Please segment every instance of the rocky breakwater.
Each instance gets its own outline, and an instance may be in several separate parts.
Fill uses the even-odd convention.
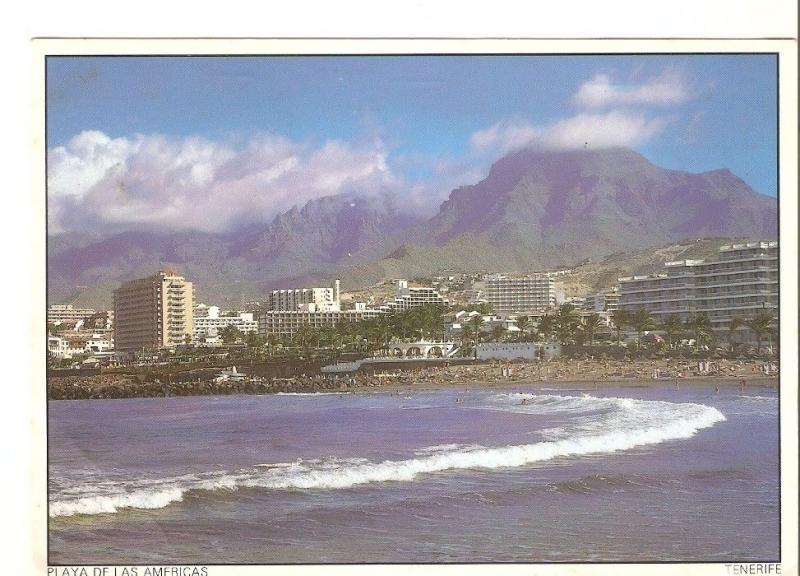
[[[350,384],[344,380],[325,379],[320,377],[275,378],[271,379],[249,378],[236,381],[219,381],[204,379],[174,382],[166,380],[144,378],[137,375],[116,375],[52,378],[48,379],[48,400],[74,400],[182,396],[246,394],[265,394],[281,392],[309,392],[346,390]]]

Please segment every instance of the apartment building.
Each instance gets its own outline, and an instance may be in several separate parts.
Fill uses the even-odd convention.
[[[340,305],[340,281],[337,279],[332,287],[321,287],[277,290],[273,290],[269,295],[267,307],[268,310],[285,311],[294,311],[299,309],[306,305],[313,304],[317,310],[334,311],[339,309]]]
[[[327,325],[334,326],[343,322],[353,323],[377,317],[384,313],[380,310],[370,309],[360,306],[355,309],[345,310],[317,310],[314,304],[308,304],[299,310],[264,310],[258,316],[258,331],[260,335],[290,336],[296,333],[306,326],[317,329]]]
[[[95,315],[96,310],[89,308],[76,308],[69,304],[53,304],[48,307],[47,314],[47,324],[63,324],[74,325],[79,321]]]
[[[387,312],[392,312],[406,310],[415,307],[429,305],[447,306],[449,303],[435,288],[429,287],[409,287],[406,279],[399,279],[395,281],[395,294],[394,298],[385,302],[380,306],[380,310]]]
[[[215,306],[207,306],[202,304],[195,308],[195,313],[193,319],[193,341],[198,341],[204,338],[213,337],[218,335],[219,331],[228,326],[233,326],[243,333],[258,333],[258,323],[254,318],[253,312],[240,312],[220,313],[219,307]]]
[[[612,312],[618,308],[620,296],[619,292],[619,288],[615,286],[609,289],[592,294],[586,297],[586,302],[585,309],[591,312],[599,313],[606,312]]]
[[[172,271],[160,271],[155,275],[126,282],[114,291],[114,310],[115,344],[116,350],[126,352],[147,349],[173,347],[185,343],[193,332],[193,284]]]
[[[634,311],[640,308],[647,309],[658,321],[673,314],[684,320],[698,313],[707,313],[715,330],[727,329],[732,318],[748,318],[761,311],[777,309],[779,302],[779,247],[777,241],[763,241],[722,246],[716,256],[701,260],[684,260],[665,263],[663,273],[619,278],[619,308],[628,311]]]
[[[67,359],[75,356],[84,354],[101,355],[108,355],[112,353],[114,346],[114,341],[108,334],[77,331],[79,332],[68,332],[60,334],[48,335],[47,341],[48,353],[51,357],[59,359]]]
[[[546,310],[556,305],[556,293],[554,279],[551,274],[540,274],[521,276],[509,276],[497,274],[486,277],[482,294],[482,298],[491,304],[496,313],[505,314],[516,314],[531,313]]]

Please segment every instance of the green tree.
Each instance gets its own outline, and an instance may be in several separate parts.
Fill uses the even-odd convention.
[[[570,303],[564,303],[559,308],[555,317],[555,330],[561,343],[564,344],[574,339],[577,330],[580,323],[580,318],[574,305]]]
[[[684,329],[684,325],[679,316],[673,314],[666,317],[660,325],[661,330],[666,334],[669,348],[673,348],[675,339],[675,337],[681,334]]]
[[[735,348],[734,337],[738,329],[745,326],[746,320],[740,317],[732,317],[728,325],[728,332],[727,336],[729,351],[733,352]]]
[[[695,350],[699,350],[702,344],[706,342],[710,342],[713,338],[713,330],[710,319],[707,313],[701,312],[690,317],[686,322],[686,326],[689,332],[694,336],[695,344]]]
[[[760,354],[764,335],[769,333],[772,327],[776,316],[770,311],[763,311],[756,314],[751,318],[746,321],[745,325],[756,335],[757,341],[757,353]]]
[[[497,343],[501,342],[506,332],[506,330],[503,326],[497,325],[492,328],[492,334],[495,342]]]
[[[592,313],[583,318],[580,326],[586,339],[588,339],[590,344],[593,346],[596,332],[603,326],[603,321],[599,314],[596,313]]]
[[[246,346],[248,350],[251,355],[257,355],[260,348],[264,345],[265,341],[263,337],[254,332],[249,332],[244,335],[244,341]]]
[[[481,302],[479,303],[471,304],[463,309],[467,312],[476,311],[480,314],[484,316],[492,315],[494,312],[493,305],[488,302]]]
[[[649,311],[644,308],[639,308],[634,312],[629,321],[631,326],[637,331],[637,346],[640,347],[643,333],[655,329],[655,322]]]
[[[54,334],[54,335],[62,332],[68,330],[68,325],[63,322],[58,324],[47,323],[47,329],[48,333]]]
[[[478,346],[480,344],[481,336],[481,332],[483,321],[482,315],[475,315],[470,321],[470,327],[472,328],[475,346],[474,347],[474,355],[477,360]]]
[[[623,309],[618,308],[612,311],[611,319],[617,336],[617,346],[621,346],[621,333],[624,329],[624,328],[630,324],[630,313]]]
[[[519,330],[518,336],[517,340],[521,342],[526,341],[527,332],[531,326],[530,317],[523,315],[518,317],[517,316],[516,325]]]
[[[471,344],[474,336],[475,332],[471,326],[467,325],[462,327],[461,340],[461,346],[463,350],[463,355],[467,356],[471,354],[473,349]]]
[[[553,316],[545,315],[539,320],[537,328],[537,332],[542,335],[545,340],[549,340],[555,333],[555,321]]]
[[[243,335],[241,331],[236,327],[232,325],[228,325],[219,330],[218,334],[225,344],[232,344],[237,342],[241,339]]]

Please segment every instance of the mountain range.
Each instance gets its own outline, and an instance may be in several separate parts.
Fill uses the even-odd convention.
[[[48,295],[51,302],[68,302],[100,308],[110,307],[112,290],[121,282],[171,266],[195,283],[196,300],[229,306],[262,299],[266,290],[342,278],[344,288],[366,286],[386,278],[424,276],[445,269],[521,272],[566,266],[613,253],[665,245],[689,238],[722,237],[777,239],[777,199],[759,194],[727,169],[695,173],[660,168],[629,148],[613,148],[600,150],[555,151],[519,150],[497,160],[482,181],[455,189],[430,219],[412,215],[403,209],[401,198],[385,195],[345,194],[317,199],[278,215],[273,221],[219,234],[199,232],[125,232],[105,237],[76,233],[53,235],[48,240]]]

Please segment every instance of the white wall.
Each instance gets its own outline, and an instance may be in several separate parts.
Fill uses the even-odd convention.
[[[480,360],[499,359],[512,360],[520,358],[531,360],[537,359],[537,346],[533,343],[500,343],[482,343],[478,345],[477,352],[477,358]]]

